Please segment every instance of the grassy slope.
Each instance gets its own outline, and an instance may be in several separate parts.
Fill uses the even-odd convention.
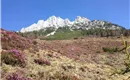
[[[73,39],[73,38],[81,36],[81,31],[67,31],[65,32],[58,32],[53,35],[43,39],[44,41],[44,39],[47,40],[60,40],[69,39]]]

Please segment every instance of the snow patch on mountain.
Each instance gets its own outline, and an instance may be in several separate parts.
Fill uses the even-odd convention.
[[[45,36],[46,37],[53,35],[56,33],[56,30],[50,33]]]

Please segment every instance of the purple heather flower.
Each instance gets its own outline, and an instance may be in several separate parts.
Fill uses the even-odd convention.
[[[9,52],[13,53],[14,56],[18,58],[21,62],[25,62],[25,58],[24,54],[20,53],[18,50],[14,49],[9,51]]]
[[[14,49],[9,51],[9,52],[16,54],[14,55],[19,55],[20,54],[18,50]]]
[[[27,78],[19,74],[15,73],[13,73],[13,74],[8,76],[7,79],[8,80],[32,80],[29,78]]]

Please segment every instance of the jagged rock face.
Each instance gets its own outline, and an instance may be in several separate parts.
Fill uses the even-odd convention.
[[[92,21],[84,17],[77,16],[77,18],[73,21],[68,20],[70,19],[63,19],[59,17],[53,16],[49,17],[46,21],[42,20],[39,20],[36,25],[36,23],[35,23],[29,26],[30,27],[23,28],[19,31],[22,32],[26,32],[37,31],[41,29],[44,29],[50,27],[54,27],[55,29],[55,30],[59,28],[59,27],[63,27],[68,26],[71,28],[69,29],[84,29],[88,30],[86,29],[96,28],[111,29],[115,30],[116,29],[120,29],[121,27],[117,25],[113,24],[109,22],[98,20],[94,20]]]
[[[65,19],[65,20],[59,17],[51,16],[53,17],[49,17],[46,21],[42,20],[39,20],[37,24],[34,24],[26,28],[22,28],[20,32],[28,32],[36,30],[36,31],[42,29],[44,29],[48,27],[52,27],[59,28],[57,27],[69,26],[67,25],[71,26],[72,25],[72,21],[71,23],[69,19]]]

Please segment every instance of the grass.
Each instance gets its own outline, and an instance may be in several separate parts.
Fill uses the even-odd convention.
[[[65,32],[58,32],[53,35],[50,36],[46,38],[41,38],[41,40],[60,40],[71,39],[76,38],[80,36],[81,36],[81,31],[67,31]]]
[[[64,76],[62,73],[58,72],[57,71],[54,75],[56,79],[61,80],[82,80],[77,77],[78,76],[64,74]]]

